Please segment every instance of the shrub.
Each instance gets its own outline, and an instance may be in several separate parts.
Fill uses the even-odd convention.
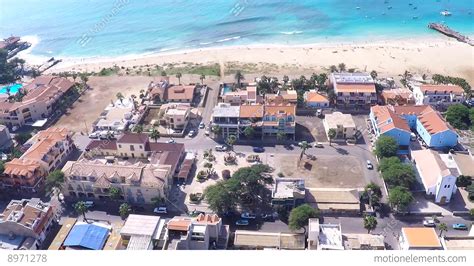
[[[284,177],[284,174],[281,172],[280,171],[277,175],[279,176],[277,177]]]

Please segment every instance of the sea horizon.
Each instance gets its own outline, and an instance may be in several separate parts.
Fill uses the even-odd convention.
[[[354,44],[395,40],[434,39],[441,35],[426,27],[429,22],[445,23],[464,34],[470,36],[474,35],[474,0],[462,0],[453,2],[446,0],[391,0],[364,1],[360,0],[334,1],[327,0],[305,1],[289,1],[267,0],[256,2],[249,0],[227,1],[220,0],[214,1],[202,0],[189,2],[164,0],[159,3],[149,3],[145,1],[116,0],[90,1],[85,6],[83,1],[72,1],[65,4],[58,0],[25,0],[20,3],[10,4],[14,0],[0,0],[0,37],[4,38],[13,35],[19,35],[34,45],[27,52],[29,57],[41,59],[52,57],[65,58],[69,60],[107,58],[132,58],[174,52],[178,53],[203,49],[249,46],[256,47],[287,46]],[[19,12],[28,6],[39,11],[23,20],[13,20],[15,11]],[[439,13],[444,10],[452,11],[452,16],[443,16]],[[183,14],[177,20],[176,14]]]

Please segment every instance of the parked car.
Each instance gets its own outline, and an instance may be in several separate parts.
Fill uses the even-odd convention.
[[[322,109],[317,109],[316,114],[317,117],[322,117],[323,116],[323,112]]]
[[[467,225],[462,223],[455,223],[457,224],[453,224],[452,227],[453,229],[458,230],[468,230]]]
[[[205,127],[205,126],[204,122],[200,122],[199,127],[200,129],[204,129]]]
[[[191,130],[190,132],[189,130],[188,137],[195,137],[193,136],[197,133],[193,130]]]
[[[318,142],[314,144],[314,147],[317,148],[324,148],[323,144],[320,142]]]
[[[261,153],[265,152],[265,149],[262,147],[253,147],[253,152],[257,153]]]
[[[94,139],[100,138],[99,137],[99,132],[94,132],[90,134],[89,133],[89,138]]]
[[[210,135],[210,131],[207,129],[206,129],[204,134],[206,135],[204,136],[209,136]]]
[[[86,201],[84,202],[86,207],[88,208],[92,208],[94,206],[94,202],[92,201]]]
[[[235,223],[235,225],[240,226],[247,226],[249,225],[249,221],[248,220],[240,219],[241,220],[237,220]]]
[[[262,219],[266,221],[273,221],[277,216],[277,214],[275,213],[266,213],[262,215]]]
[[[423,226],[428,227],[436,227],[436,224],[434,220],[432,219],[428,219],[430,220],[424,220],[423,222]]]
[[[216,145],[215,148],[216,151],[227,151],[228,147],[227,149],[227,146],[223,145]]]
[[[167,208],[165,207],[158,207],[154,209],[154,213],[161,214],[167,214]]]
[[[173,139],[169,139],[166,143],[175,143],[177,142]]]
[[[245,212],[241,214],[241,218],[246,219],[255,219],[256,217],[257,216],[248,212]]]
[[[366,165],[367,169],[372,170],[373,169],[373,165],[370,160],[367,160]]]

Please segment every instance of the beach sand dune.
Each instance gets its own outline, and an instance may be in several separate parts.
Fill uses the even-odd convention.
[[[389,75],[397,75],[402,73],[406,70],[421,73],[438,73],[447,75],[462,76],[474,84],[474,47],[441,36],[433,39],[414,39],[344,44],[328,44],[324,43],[300,46],[242,46],[210,48],[170,53],[156,54],[143,56],[91,59],[68,59],[51,70],[52,72],[67,71],[95,71],[115,65],[126,67],[132,67],[138,65],[191,62],[204,64],[211,63],[239,62],[244,63],[267,63],[276,64],[280,66],[297,64],[304,68],[312,68],[316,71],[344,62],[348,68],[355,68],[368,71],[374,70]],[[280,68],[279,74],[285,74],[285,68]]]

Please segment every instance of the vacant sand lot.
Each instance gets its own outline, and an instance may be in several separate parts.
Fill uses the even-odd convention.
[[[286,155],[280,157],[277,161],[281,172],[288,178],[305,178],[305,186],[309,188],[355,188],[364,187],[366,184],[363,174],[362,164],[355,156],[330,156],[322,155],[316,156],[316,160],[312,160],[304,158],[298,167],[298,159],[299,155]]]

